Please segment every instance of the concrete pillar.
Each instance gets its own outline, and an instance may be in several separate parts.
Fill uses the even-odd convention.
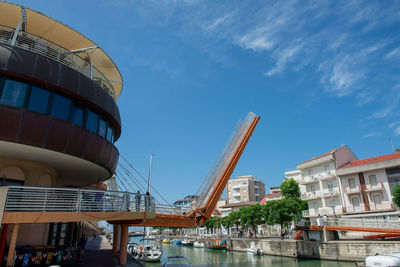
[[[119,225],[117,224],[113,224],[113,254],[116,255],[117,255],[118,251],[119,235],[120,237],[119,230]]]
[[[127,253],[128,235],[128,230],[129,226],[126,224],[122,224],[121,227],[121,239],[120,246],[119,263],[122,265],[126,265],[127,263]]]
[[[14,258],[16,243],[18,235],[19,225],[17,222],[16,224],[14,224],[12,229],[11,238],[10,242],[9,249],[8,253],[6,266],[8,267],[12,267],[14,262]]]
[[[0,243],[0,259],[3,259],[3,255],[6,241],[7,238],[8,224],[4,224],[2,228]]]

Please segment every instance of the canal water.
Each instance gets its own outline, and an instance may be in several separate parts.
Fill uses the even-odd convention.
[[[355,266],[355,264],[350,262],[331,261],[321,260],[304,260],[285,257],[262,255],[264,256],[256,256],[248,255],[243,252],[221,251],[211,250],[203,248],[188,247],[171,244],[162,244],[163,255],[160,263],[145,263],[145,267],[154,267],[161,266],[161,263],[165,261],[168,256],[184,256],[191,261],[193,267],[206,267],[210,266],[233,267],[250,267],[277,266],[300,267],[317,267],[321,266],[326,267],[334,267],[341,266],[346,267]],[[130,242],[138,242],[141,237],[131,237]]]

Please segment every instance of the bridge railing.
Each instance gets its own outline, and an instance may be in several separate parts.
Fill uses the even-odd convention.
[[[153,197],[135,193],[115,191],[108,191],[65,188],[43,187],[16,186],[9,186],[8,188],[4,211],[12,212],[90,212],[145,212],[155,212],[155,202]]]

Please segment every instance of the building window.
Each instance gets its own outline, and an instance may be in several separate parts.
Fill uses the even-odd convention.
[[[84,111],[84,109],[82,105],[78,103],[74,103],[73,107],[72,108],[71,118],[71,122],[81,127],[83,127]]]
[[[244,182],[241,184],[246,185],[247,185],[247,182]]]
[[[372,194],[372,199],[375,205],[378,205],[382,203],[382,199],[380,194],[374,194],[373,196]]]
[[[373,186],[378,184],[377,183],[376,175],[369,175],[370,184]]]
[[[107,131],[107,139],[109,142],[113,142],[113,130],[108,124]]]
[[[27,108],[30,110],[45,114],[47,113],[47,109],[49,100],[50,92],[41,88],[40,88],[33,86],[31,92],[29,102]]]
[[[6,80],[1,97],[0,101],[0,105],[1,104],[22,108],[24,106],[24,102],[27,91],[27,84],[16,81],[10,80]]]
[[[90,110],[88,110],[87,114],[86,129],[87,129],[95,133],[97,133],[98,128],[99,116],[99,115]]]
[[[349,185],[349,186],[352,190],[353,189],[356,187],[355,184],[355,178],[350,178],[348,179]]]
[[[99,135],[105,138],[106,137],[107,125],[106,121],[105,121],[102,119],[100,119],[99,128]]]
[[[358,207],[360,204],[358,196],[353,196],[355,197],[351,197],[351,202],[354,207]]]
[[[52,107],[51,110],[50,115],[51,115],[58,118],[63,120],[68,121],[71,103],[71,99],[68,98],[55,93],[53,99]]]
[[[324,165],[324,170],[327,171],[328,171],[329,167],[329,165]]]

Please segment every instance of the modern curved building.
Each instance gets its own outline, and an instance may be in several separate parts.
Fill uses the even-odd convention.
[[[116,101],[122,91],[122,77],[116,65],[105,51],[88,38],[62,23],[40,13],[17,5],[1,2],[0,31],[0,176],[2,185],[19,184],[37,186],[59,186],[93,184],[100,178],[108,178],[113,174],[118,158],[118,150],[114,145],[121,133],[121,120]]]
[[[59,246],[73,245],[83,230],[96,227],[90,221],[110,218],[110,213],[114,218],[131,219],[137,217],[129,206],[129,197],[127,192],[102,193],[81,189],[97,183],[101,179],[106,180],[112,176],[116,168],[119,154],[115,144],[121,133],[121,119],[116,101],[121,94],[123,83],[121,75],[116,65],[103,49],[91,40],[75,30],[52,18],[33,10],[7,2],[0,2],[0,222],[2,226],[0,245],[0,255],[8,255],[3,249],[6,243],[10,246],[10,250],[22,245]],[[13,261],[9,259],[6,266],[11,266]],[[9,256],[14,255],[14,251],[8,251]],[[135,211],[141,211],[137,206]],[[127,232],[127,225],[123,230]]]

